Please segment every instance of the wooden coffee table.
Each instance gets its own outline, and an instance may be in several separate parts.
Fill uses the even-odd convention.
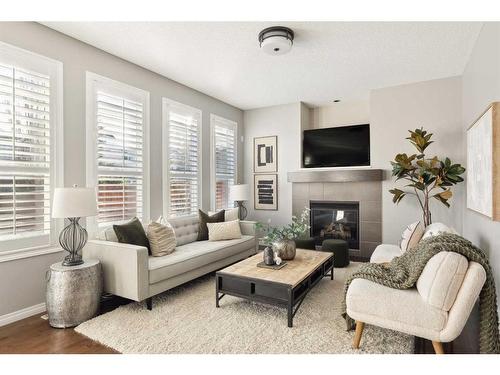
[[[277,270],[257,267],[258,263],[262,262],[263,258],[262,252],[216,272],[216,307],[219,307],[219,302],[226,294],[255,301],[286,308],[288,317],[288,327],[292,327],[294,317],[307,294],[323,277],[328,276],[333,280],[333,254],[331,253],[309,250],[297,249],[296,256],[293,260],[287,261],[287,265]]]

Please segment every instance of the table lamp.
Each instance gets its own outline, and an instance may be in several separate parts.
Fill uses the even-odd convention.
[[[238,216],[240,220],[244,220],[247,215],[247,209],[244,207],[243,202],[249,199],[249,184],[238,184],[230,186],[230,201],[233,201],[237,203],[239,209]]]
[[[67,218],[70,223],[60,232],[59,241],[61,247],[69,253],[64,259],[63,266],[74,266],[83,264],[82,257],[80,251],[87,242],[88,236],[86,229],[79,224],[79,219],[82,217],[97,216],[97,207],[96,192],[95,188],[80,188],[75,185],[70,188],[56,188],[54,192],[52,210],[52,218]]]

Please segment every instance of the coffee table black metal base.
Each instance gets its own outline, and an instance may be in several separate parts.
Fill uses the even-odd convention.
[[[321,264],[306,278],[294,287],[288,284],[235,275],[230,275],[219,272],[216,273],[216,308],[220,307],[219,302],[226,294],[254,301],[276,306],[282,307],[287,309],[288,327],[292,327],[294,317],[308,293],[322,278],[329,276],[333,280],[334,273],[333,258],[330,258]]]

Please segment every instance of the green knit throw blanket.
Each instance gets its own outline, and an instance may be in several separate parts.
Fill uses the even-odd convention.
[[[497,303],[495,286],[491,268],[485,254],[469,241],[458,235],[446,233],[423,240],[414,248],[393,259],[389,264],[383,264],[367,263],[362,265],[360,269],[349,276],[345,283],[344,296],[342,308],[343,316],[346,320],[349,329],[353,329],[355,323],[346,313],[345,297],[351,281],[357,278],[366,279],[382,285],[397,289],[408,289],[414,287],[429,259],[441,251],[455,252],[464,256],[470,261],[478,262],[486,272],[486,281],[479,296],[480,322],[480,353],[489,353],[496,354],[500,353],[499,325],[498,320]]]

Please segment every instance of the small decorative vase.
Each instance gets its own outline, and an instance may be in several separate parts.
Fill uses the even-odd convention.
[[[274,257],[274,253],[272,248],[270,247],[266,247],[263,252],[263,260],[266,265],[270,266],[275,264]]]
[[[279,257],[283,260],[293,260],[296,254],[296,245],[294,241],[288,239],[284,239],[273,243],[273,247],[274,251],[278,253]]]

